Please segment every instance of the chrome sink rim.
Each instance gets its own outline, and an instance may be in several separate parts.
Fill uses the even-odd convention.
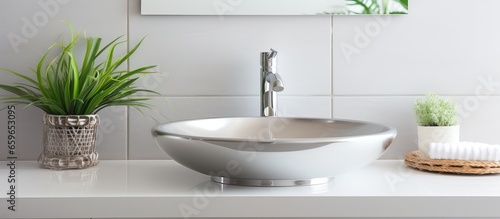
[[[289,180],[289,179],[284,180],[280,179],[281,180],[275,179],[266,180],[254,179],[242,179],[226,177],[216,176],[210,176],[210,179],[214,182],[227,185],[247,186],[256,187],[286,187],[307,186],[311,186],[325,184],[333,181],[334,177],[328,177],[308,179],[293,179]]]
[[[217,118],[195,119],[159,124],[152,129],[154,138],[160,148],[173,159],[186,167],[203,174],[208,175],[213,182],[223,185],[234,185],[260,187],[311,186],[325,184],[332,181],[334,177],[344,173],[349,170],[362,167],[379,158],[391,144],[397,134],[396,129],[386,125],[370,122],[331,118],[247,117],[215,117]]]
[[[327,137],[305,138],[283,138],[261,139],[235,138],[233,137],[214,137],[190,135],[168,132],[160,130],[158,128],[166,124],[161,124],[154,127],[152,131],[153,136],[168,136],[172,138],[179,138],[191,140],[206,141],[233,142],[252,142],[266,144],[293,144],[316,143],[329,143],[353,141],[353,140],[378,136],[385,135],[396,132],[396,129],[390,126],[382,125],[378,123],[354,120],[330,118],[309,118],[287,117],[215,117],[211,118],[181,120],[173,122],[169,122],[168,125],[174,125],[186,122],[197,120],[199,121],[204,120],[231,119],[276,119],[299,120],[309,120],[335,122],[344,122],[375,125],[387,128],[385,131],[371,134],[341,137]]]

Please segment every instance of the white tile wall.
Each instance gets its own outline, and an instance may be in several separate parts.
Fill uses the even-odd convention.
[[[334,105],[334,116],[338,118],[361,120],[382,123],[393,127],[397,129],[398,135],[384,155],[383,158],[390,158],[403,159],[406,153],[417,149],[416,136],[415,134],[417,130],[413,113],[412,105],[416,98],[414,97],[336,97],[333,99]]]
[[[130,1],[129,17],[130,21],[129,29],[132,44],[147,36],[147,38],[138,54],[141,59],[132,59],[131,66],[136,67],[158,63],[160,71],[164,72],[166,76],[161,79],[161,86],[153,87],[169,96],[242,95],[258,95],[260,91],[259,83],[260,73],[260,52],[273,48],[278,51],[278,68],[286,83],[286,88],[282,95],[330,95],[331,91],[330,79],[331,75],[330,65],[331,43],[330,17],[313,16],[305,17],[281,16],[241,16],[226,17],[210,16],[141,16],[139,1]],[[157,85],[151,82],[146,85]]]
[[[496,22],[500,17],[494,13],[494,7],[500,6],[500,1],[487,0],[475,3],[465,0],[456,1],[446,0],[442,1],[416,0],[410,2],[410,16],[393,16],[385,17],[379,16],[335,17],[333,25],[334,42],[333,76],[334,95],[411,95],[422,94],[432,91],[442,94],[461,95],[473,95],[477,81],[478,75],[493,74],[498,82],[500,78],[500,66],[497,61],[500,56],[500,29],[496,27]],[[500,88],[493,93],[500,94]]]
[[[77,32],[86,31],[87,36],[98,36],[108,41],[127,33],[127,1],[119,1],[79,0],[75,1],[51,0],[17,0],[15,1],[0,1],[0,68],[7,68],[24,73],[30,73],[29,67],[34,67],[37,62],[50,45],[56,42],[63,35],[69,37],[69,29],[64,20],[71,22]],[[126,139],[127,135],[127,111],[125,107],[107,109],[99,113],[102,118],[103,125],[99,131],[98,150],[101,159],[126,159],[127,145]],[[18,154],[20,159],[27,160],[37,159],[42,149],[42,113],[39,109],[18,107]],[[22,82],[3,71],[0,71],[0,83],[9,83]],[[7,143],[2,135],[0,143],[0,159],[5,159]],[[6,111],[1,111],[0,124],[6,124]],[[6,133],[4,125],[0,125],[0,130],[2,134]],[[5,91],[0,91],[0,96],[5,95]]]
[[[412,106],[415,99],[430,91],[453,98],[461,106],[462,140],[500,143],[499,127],[495,121],[499,121],[500,95],[500,30],[496,24],[500,16],[495,10],[500,6],[500,1],[488,0],[473,4],[468,0],[411,0],[410,14],[403,16],[340,16],[332,17],[306,16],[302,17],[284,16],[233,17],[181,16],[140,16],[140,0],[68,0],[18,0],[0,2],[0,66],[25,72],[56,39],[62,33],[68,34],[67,26],[59,20],[71,21],[77,30],[86,30],[88,35],[99,35],[108,40],[126,33],[133,45],[146,35],[144,43],[130,62],[131,68],[147,65],[158,65],[156,70],[164,72],[141,79],[140,85],[166,94],[171,105],[163,98],[153,98],[154,110],[144,110],[157,121],[134,110],[121,107],[108,109],[102,112],[101,143],[98,150],[102,159],[168,159],[155,144],[150,133],[151,128],[159,122],[196,118],[223,116],[258,116],[259,72],[259,53],[273,48],[279,51],[279,69],[286,86],[285,91],[279,94],[280,116],[334,117],[373,121],[393,126],[398,129],[398,137],[383,158],[400,160],[406,152],[416,149],[416,130]],[[19,108],[19,152],[21,159],[36,159],[41,150],[41,110]],[[0,83],[13,83],[19,80],[0,71]],[[0,140],[0,159],[4,159],[6,143]],[[5,124],[5,110],[0,115],[0,124]],[[0,125],[0,133],[5,133],[5,126]],[[14,45],[11,37],[17,37]],[[0,96],[7,94],[0,90]]]

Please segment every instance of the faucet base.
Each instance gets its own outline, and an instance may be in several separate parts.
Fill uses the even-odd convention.
[[[323,184],[331,182],[335,178],[331,177],[317,178],[309,179],[287,180],[269,180],[247,179],[241,179],[225,177],[215,176],[211,176],[211,180],[217,183],[225,184],[230,185],[247,186],[264,187],[281,187],[304,186],[310,186]]]

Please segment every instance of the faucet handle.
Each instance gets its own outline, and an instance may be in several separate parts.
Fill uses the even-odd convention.
[[[265,70],[269,72],[276,73],[277,59],[277,51],[271,48],[271,52],[262,52],[261,55],[261,65]]]
[[[271,52],[268,52],[268,58],[270,58],[271,59],[276,57],[278,52],[275,50],[271,48],[271,50],[270,48]]]

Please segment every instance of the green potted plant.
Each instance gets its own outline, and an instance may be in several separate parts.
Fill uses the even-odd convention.
[[[425,97],[417,99],[414,105],[415,115],[416,113],[416,119],[418,126],[418,141],[419,155],[425,158],[429,158],[429,144],[433,142],[438,143],[452,143],[459,142],[459,126],[456,119],[457,112],[455,103],[448,99],[443,98],[433,93],[429,93]]]
[[[119,37],[104,45],[101,38],[95,37],[91,38],[83,37],[79,34],[75,35],[70,23],[71,37],[68,43],[56,43],[52,45],[39,61],[36,68],[31,69],[34,75],[27,75],[8,69],[2,69],[20,78],[25,82],[14,84],[0,84],[0,88],[15,95],[0,99],[9,104],[20,104],[37,107],[44,111],[43,151],[40,156],[38,161],[41,167],[53,169],[73,169],[90,167],[98,164],[98,154],[95,147],[95,142],[99,120],[98,111],[110,106],[149,107],[145,102],[148,98],[132,96],[139,92],[160,94],[152,90],[137,88],[134,83],[150,69],[156,66],[147,66],[131,70],[127,70],[121,67],[140,46],[142,40],[130,50],[119,57],[115,57],[115,51],[117,47],[125,42]],[[76,54],[81,54],[80,49],[84,49],[82,58],[78,60]]]

